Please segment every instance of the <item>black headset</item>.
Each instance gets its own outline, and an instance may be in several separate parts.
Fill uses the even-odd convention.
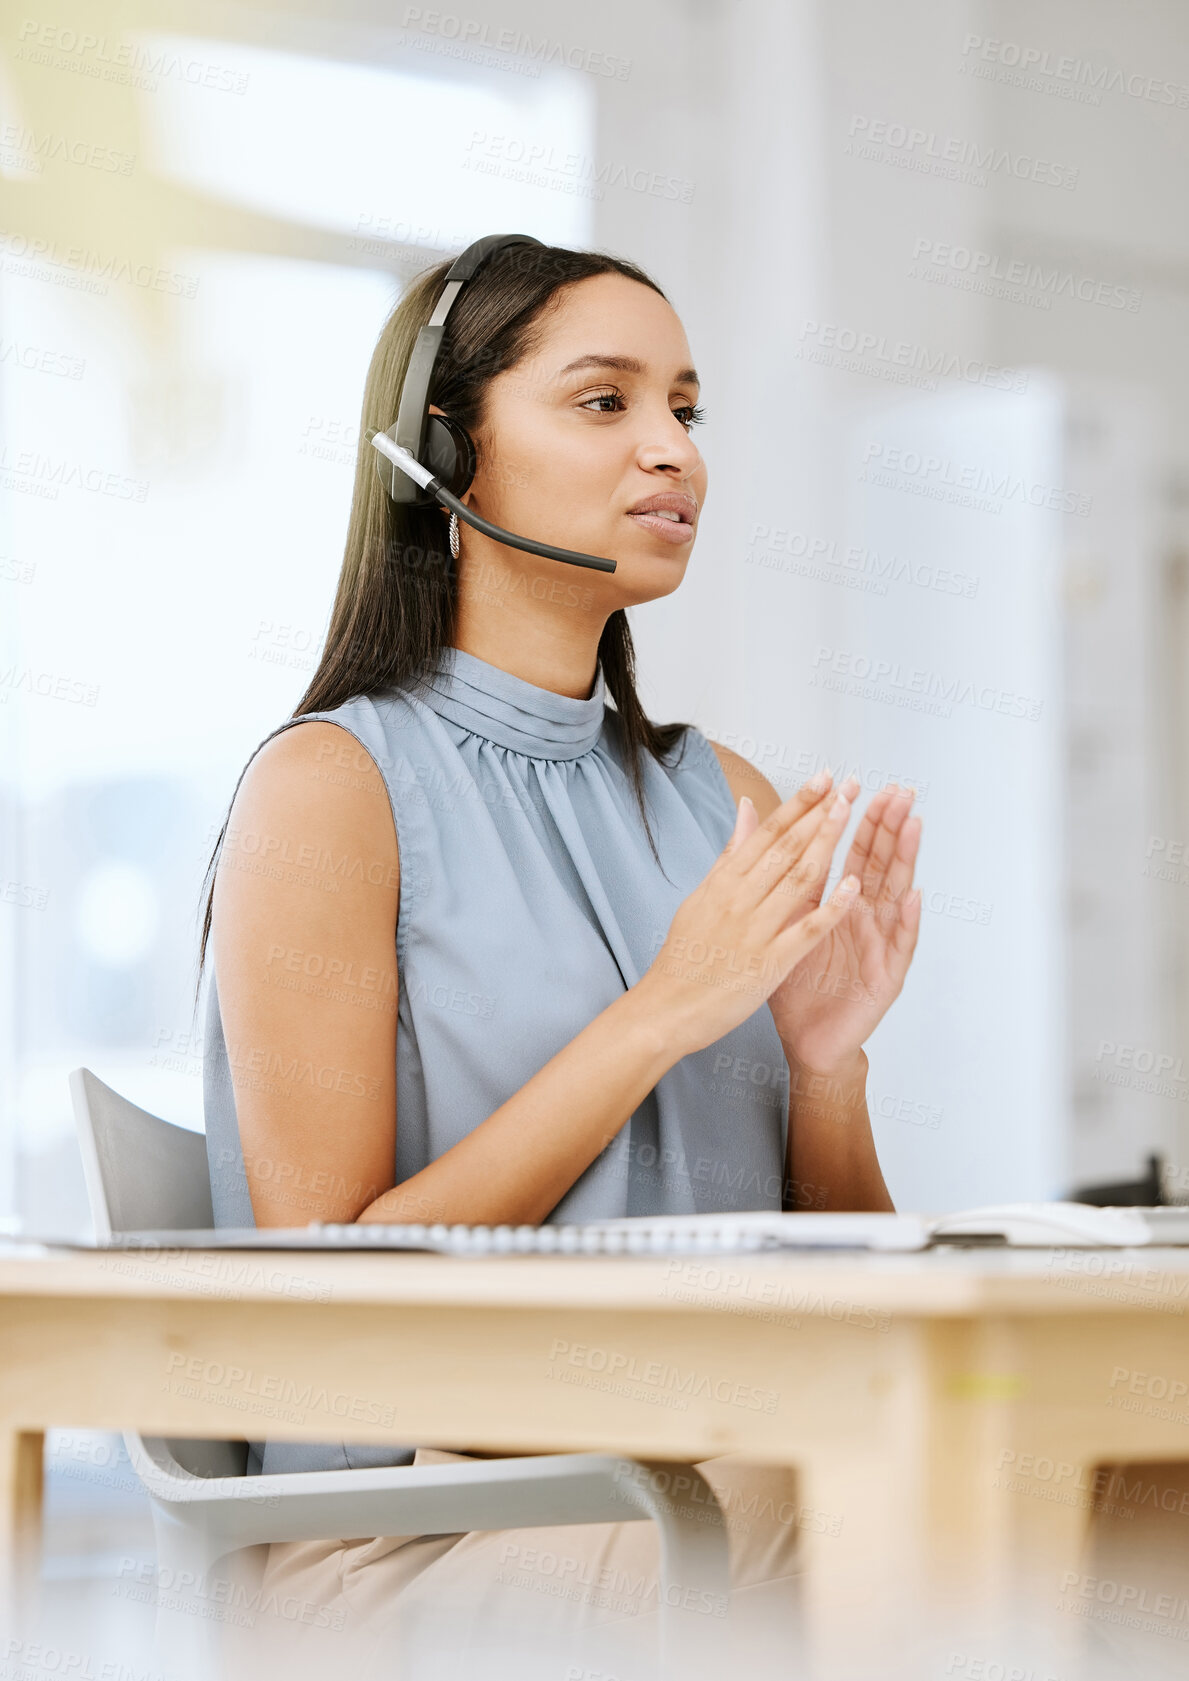
[[[541,241],[527,235],[487,235],[467,247],[451,265],[438,301],[428,322],[421,328],[411,354],[400,396],[397,421],[384,432],[369,428],[366,436],[378,452],[377,471],[394,503],[416,506],[443,505],[470,526],[502,544],[547,558],[614,573],[617,562],[521,537],[484,519],[459,500],[471,485],[476,469],[476,451],[468,431],[446,415],[429,415],[430,390],[449,315],[460,291],[484,263],[499,250],[519,244],[544,248]]]

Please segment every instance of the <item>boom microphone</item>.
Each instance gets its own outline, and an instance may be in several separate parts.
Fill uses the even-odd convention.
[[[501,544],[542,557],[607,572],[615,572],[617,564],[614,560],[590,555],[545,543],[513,533],[487,520],[470,509],[408,451],[396,443],[388,433],[368,428],[367,436],[370,443],[402,473],[473,528]]]

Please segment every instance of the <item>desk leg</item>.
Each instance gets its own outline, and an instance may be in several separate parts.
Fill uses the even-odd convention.
[[[1076,1653],[1081,1633],[1078,1620],[1060,1605],[1063,1573],[1078,1570],[1089,1515],[1086,1500],[1052,1501],[1043,1482],[1022,1493],[1005,1469],[1019,1440],[1032,1452],[1073,1458],[1070,1435],[1058,1441],[1044,1417],[1024,1416],[1003,1376],[1010,1347],[995,1329],[957,1323],[905,1331],[895,1351],[894,1376],[868,1426],[800,1458],[806,1566],[803,1596],[811,1681],[912,1681],[943,1674],[956,1653],[986,1674],[1078,1674],[1052,1664],[1055,1655]],[[1089,1474],[1069,1467],[1070,1483],[1089,1487]]]
[[[1080,1568],[1093,1502],[1091,1469],[1082,1465],[1077,1420],[1034,1393],[1027,1351],[1014,1324],[989,1317],[975,1324],[938,1325],[930,1335],[921,1399],[928,1421],[924,1492],[925,1531],[919,1556],[931,1603],[929,1610],[948,1640],[947,1653],[961,1653],[987,1673],[1078,1675],[1082,1628],[1061,1606],[1063,1576]],[[1038,1466],[1041,1474],[1020,1476],[1021,1469]]]
[[[19,1638],[36,1626],[42,1531],[43,1465],[44,1433],[0,1428],[0,1495],[3,1510],[0,1531],[0,1557],[4,1627],[10,1638]]]
[[[803,1459],[801,1466],[802,1508],[801,1523],[806,1562],[802,1598],[809,1681],[918,1681],[923,1672],[912,1648],[928,1614],[920,1480],[909,1453],[899,1458],[855,1442],[842,1451]]]
[[[1002,1557],[1001,1575],[1005,1580],[1019,1641],[1017,1649],[1031,1656],[1033,1662],[1047,1666],[1043,1673],[1078,1675],[1084,1664],[1085,1624],[1077,1617],[1077,1605],[1068,1595],[1067,1584],[1085,1570],[1085,1552],[1091,1519],[1091,1496],[1075,1492],[1092,1488],[1094,1466],[1075,1466],[1070,1475],[1070,1502],[1048,1500],[1045,1486],[1021,1493],[1006,1493],[1003,1500],[1017,1509],[999,1513]],[[1054,1443],[1053,1461],[1060,1464],[1061,1443]],[[1003,1479],[1009,1489],[1013,1479]]]
[[[963,1653],[988,1674],[1003,1673],[1074,1676],[1081,1673],[1082,1626],[1062,1605],[1062,1579],[1081,1568],[1090,1517],[1089,1500],[1076,1491],[1091,1487],[1092,1468],[1069,1465],[1067,1491],[1048,1482],[1022,1483],[1003,1464],[1012,1426],[999,1406],[972,1404],[964,1454],[948,1454],[934,1466],[928,1506],[929,1526],[924,1562],[933,1603],[942,1607],[950,1651]],[[1061,1464],[1062,1443],[1054,1440],[1048,1463]],[[1028,1428],[1024,1438],[1034,1452],[1038,1436]]]

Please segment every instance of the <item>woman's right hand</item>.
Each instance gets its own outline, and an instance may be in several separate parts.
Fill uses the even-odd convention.
[[[685,1053],[706,1047],[744,1021],[769,998],[798,962],[848,913],[860,889],[859,878],[849,875],[819,907],[789,926],[789,920],[828,873],[833,852],[846,825],[852,804],[846,793],[831,794],[831,778],[823,772],[809,781],[748,834],[742,797],[732,837],[699,886],[679,906],[660,952],[637,986],[643,998],[673,1026]]]

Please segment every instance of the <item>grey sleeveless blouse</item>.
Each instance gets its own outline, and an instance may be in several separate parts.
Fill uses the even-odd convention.
[[[448,648],[422,684],[357,696],[333,709],[286,720],[255,748],[294,724],[319,719],[338,724],[369,752],[388,786],[399,849],[397,1073],[397,1131],[393,1183],[402,1183],[450,1148],[517,1091],[589,1022],[644,974],[658,953],[679,904],[702,880],[734,830],[736,805],[713,748],[700,730],[689,728],[663,763],[642,755],[647,808],[660,863],[653,856],[621,752],[616,712],[606,704],[602,670],[588,699],[568,697],[537,686],[460,649]],[[763,1003],[740,1026],[672,1067],[547,1217],[550,1223],[642,1214],[781,1208],[790,1072],[770,1012]],[[209,966],[203,1063],[205,1124],[216,1226],[254,1226],[230,1077],[241,1051],[224,1040],[212,954]],[[411,1463],[411,1445],[251,1442],[248,1473],[353,1468]],[[327,772],[327,799],[334,798],[334,766]],[[291,1065],[288,1078],[316,1077]]]

